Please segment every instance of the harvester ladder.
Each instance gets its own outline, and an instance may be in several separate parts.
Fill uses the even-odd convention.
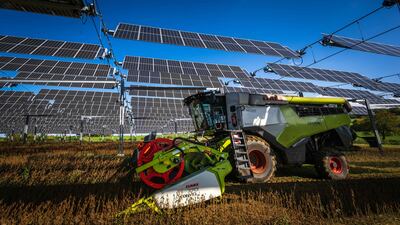
[[[241,130],[234,130],[230,132],[230,133],[232,145],[234,152],[235,168],[238,175],[238,178],[243,180],[247,180],[252,178],[252,174],[250,168],[250,163],[248,154],[246,146],[246,138],[244,132]]]

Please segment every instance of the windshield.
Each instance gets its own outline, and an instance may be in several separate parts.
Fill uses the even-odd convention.
[[[190,105],[190,112],[195,125],[197,130],[198,130],[220,129],[224,128],[225,120],[223,109],[221,106],[212,106],[211,104],[205,103],[200,103],[200,101],[193,101]]]

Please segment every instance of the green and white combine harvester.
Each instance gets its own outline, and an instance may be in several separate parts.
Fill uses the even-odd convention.
[[[314,165],[317,173],[321,178],[338,180],[346,178],[349,172],[349,167],[345,157],[341,151],[350,148],[355,137],[350,127],[351,120],[348,114],[351,110],[350,104],[343,98],[298,97],[241,93],[230,93],[222,94],[212,91],[195,94],[184,99],[185,104],[189,109],[197,134],[193,139],[177,138],[173,140],[162,138],[153,138],[140,144],[135,157],[136,171],[139,175],[142,182],[153,189],[158,189],[152,195],[141,199],[120,214],[133,213],[150,208],[158,212],[166,208],[173,208],[190,205],[221,196],[225,189],[225,177],[229,174],[240,182],[255,183],[268,182],[273,176],[277,167],[292,165],[300,166],[305,163]]]

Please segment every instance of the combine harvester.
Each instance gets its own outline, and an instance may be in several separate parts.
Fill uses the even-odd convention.
[[[184,101],[189,108],[190,114],[196,129],[197,136],[193,139],[177,138],[173,140],[162,138],[153,139],[143,143],[139,148],[137,155],[136,171],[147,186],[158,190],[149,197],[141,199],[120,214],[133,213],[149,208],[160,213],[161,209],[185,206],[201,202],[221,196],[225,189],[225,177],[232,172],[237,179],[243,182],[254,183],[266,182],[272,178],[278,166],[312,164],[321,178],[337,180],[346,178],[349,172],[349,168],[346,157],[339,151],[349,149],[355,137],[349,126],[351,122],[349,114],[351,110],[350,104],[343,98],[298,97],[241,93],[231,93],[221,94],[215,91],[199,93],[188,97]]]

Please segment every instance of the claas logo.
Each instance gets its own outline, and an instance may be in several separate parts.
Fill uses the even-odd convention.
[[[192,183],[194,184],[190,184],[186,185],[186,188],[189,188],[198,187],[199,184],[197,183]]]

